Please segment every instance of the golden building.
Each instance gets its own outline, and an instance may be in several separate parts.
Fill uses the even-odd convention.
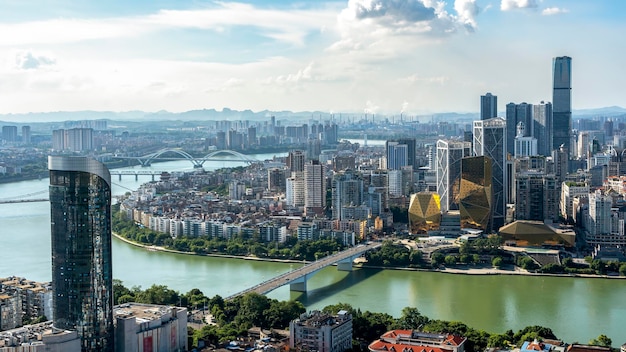
[[[462,158],[462,169],[460,185],[460,212],[461,228],[470,228],[481,229],[487,231],[491,230],[491,223],[493,198],[492,177],[492,159],[486,156],[479,156],[475,157]]]
[[[414,234],[426,233],[430,230],[435,230],[439,229],[441,218],[441,209],[440,198],[437,193],[418,193],[411,195],[409,207],[409,214],[410,232]]]

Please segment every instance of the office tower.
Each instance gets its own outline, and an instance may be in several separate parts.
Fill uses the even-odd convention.
[[[22,126],[22,144],[30,144],[31,142],[31,131],[30,126]]]
[[[326,180],[324,170],[324,166],[317,160],[312,160],[311,162],[306,164],[304,171],[305,195],[305,216],[316,215],[323,215],[326,204]]]
[[[289,152],[285,162],[287,166],[291,172],[303,172],[305,163],[305,153],[301,150],[295,150]]]
[[[493,210],[492,214],[493,224],[493,229],[497,231],[504,223],[506,215],[506,206],[507,202],[506,191],[507,187],[505,175],[505,171],[507,158],[506,147],[506,120],[499,118],[493,118],[488,120],[474,121],[474,140],[473,147],[475,156],[487,156],[492,159],[493,171],[492,170],[493,202]]]
[[[542,101],[538,104],[533,105],[532,122],[532,136],[537,139],[537,154],[550,157],[552,149],[552,140],[553,136],[552,127],[552,103]]]
[[[421,234],[426,233],[429,231],[439,229],[441,218],[440,199],[437,193],[428,192],[411,194],[408,213],[409,217],[409,229],[411,234]]]
[[[487,231],[491,231],[491,220],[493,196],[492,177],[492,161],[490,157],[484,156],[464,157],[461,162],[462,166],[459,199],[461,228],[470,228],[479,229]]]
[[[519,104],[512,103],[506,104],[506,115],[507,141],[506,152],[514,156],[515,151],[514,147],[515,139],[518,135],[518,131],[522,128],[524,132],[523,137],[527,137],[532,136],[537,137],[533,135],[532,126],[532,115],[533,105],[524,102]]]
[[[7,143],[13,143],[17,141],[17,126],[2,126],[2,139]]]
[[[81,338],[82,351],[113,351],[113,299],[112,276],[111,235],[111,185],[110,174],[106,166],[95,160],[83,157],[49,156],[50,184],[51,230],[53,309],[53,323],[56,329],[76,330]]]
[[[565,56],[563,57],[557,57],[553,59],[553,97],[552,101],[553,107],[553,117],[552,126],[553,140],[552,149],[558,149],[562,144],[571,154],[572,150],[570,144],[570,139],[572,127],[571,114],[572,116],[571,99],[571,64],[572,58]]]
[[[458,141],[446,140],[437,140],[436,167],[436,189],[441,201],[441,210],[445,212],[459,209],[459,198],[461,169],[461,159],[470,155],[471,149],[471,143]]]
[[[497,96],[491,94],[491,93],[487,93],[481,96],[481,107],[480,112],[481,116],[481,120],[491,119],[489,118],[497,117]]]
[[[363,179],[361,174],[353,170],[347,170],[345,171],[334,175],[332,182],[332,218],[341,220],[343,217],[343,206],[360,206],[363,201]]]

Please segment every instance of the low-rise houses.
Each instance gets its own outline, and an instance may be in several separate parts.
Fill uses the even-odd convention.
[[[52,295],[50,283],[41,283],[19,277],[9,277],[7,278],[0,278],[0,331],[12,329],[22,326],[23,323],[35,320],[41,317],[52,318]]]

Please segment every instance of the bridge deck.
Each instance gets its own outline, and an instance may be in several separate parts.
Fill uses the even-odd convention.
[[[340,262],[349,258],[358,256],[370,250],[380,247],[382,243],[377,242],[363,245],[359,245],[323,258],[314,262],[267,280],[252,287],[232,295],[226,298],[228,300],[245,294],[249,292],[255,292],[261,294],[265,294],[277,288],[295,281],[322,269],[330,265]]]

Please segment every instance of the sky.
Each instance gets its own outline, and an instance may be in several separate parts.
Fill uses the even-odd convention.
[[[551,81],[552,57],[572,56],[572,102],[574,110],[626,104],[623,82],[626,78],[626,38],[626,0],[385,0],[273,1],[133,0],[81,1],[59,0],[36,1],[0,0],[0,113],[97,110],[102,111],[185,111],[198,109],[281,110],[391,114],[426,114],[440,112],[478,112],[480,96],[488,92],[498,96],[499,111],[504,111],[506,103],[552,101]]]

